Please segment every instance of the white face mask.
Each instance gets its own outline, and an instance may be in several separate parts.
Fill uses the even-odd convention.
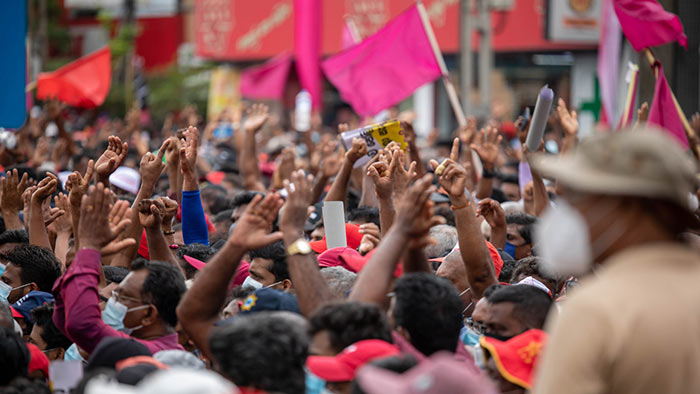
[[[249,287],[251,287],[256,290],[261,288],[263,287],[262,283],[261,283],[254,279],[250,276],[247,276],[242,285],[242,288]]]
[[[589,271],[592,265],[593,256],[588,227],[582,215],[567,203],[560,199],[555,206],[547,210],[541,218],[535,230],[535,238],[538,249],[538,254],[542,257],[543,269],[550,274],[556,276],[576,276],[581,275]]]

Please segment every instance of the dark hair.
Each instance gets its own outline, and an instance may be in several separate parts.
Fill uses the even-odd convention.
[[[255,196],[260,195],[264,197],[265,195],[264,193],[253,191],[246,191],[238,194],[232,198],[229,208],[233,210],[243,205],[249,204]]]
[[[107,281],[111,283],[119,283],[128,275],[129,271],[127,268],[118,266],[103,266],[102,268],[104,276]]]
[[[268,270],[274,275],[276,281],[281,281],[285,279],[290,279],[290,276],[286,259],[286,250],[282,241],[278,241],[255,250],[249,252],[250,259],[260,258],[265,259],[272,260],[272,264]]]
[[[380,221],[379,212],[378,208],[370,207],[366,206],[362,206],[351,210],[348,214],[347,221],[350,222],[359,220],[368,223],[373,223],[380,227]]]
[[[529,285],[509,285],[496,290],[487,299],[489,303],[494,304],[509,302],[513,304],[513,316],[529,328],[542,329],[544,325],[547,315],[552,304],[552,300],[546,292],[539,288]]]
[[[406,354],[383,358],[378,359],[370,362],[369,365],[397,373],[403,374],[419,364],[418,362],[413,356]],[[365,391],[362,390],[357,380],[354,380],[352,384],[351,394],[365,394]]]
[[[453,227],[456,227],[456,223],[454,211],[453,211],[448,207],[441,206],[443,207],[434,208],[434,215],[437,216],[441,216],[445,218],[446,222],[445,224],[449,225]]]
[[[25,377],[18,377],[11,381],[9,385],[0,389],[0,394],[52,394],[46,382],[38,379],[29,379]]]
[[[327,330],[330,344],[337,353],[349,346],[359,341],[369,339],[379,339],[392,343],[391,331],[384,312],[375,304],[359,302],[335,302],[324,305],[310,316],[309,320],[310,326],[309,331],[311,336]]]
[[[6,225],[4,219],[4,217],[0,216],[0,234],[4,233],[6,230]]]
[[[518,261],[514,259],[506,253],[500,250],[499,249],[499,253],[503,261],[503,266],[499,275],[498,282],[509,283],[514,276],[513,273],[518,264]],[[510,258],[504,258],[507,254]]]
[[[10,304],[4,300],[0,300],[0,327],[4,327],[14,329],[14,319],[10,308]]]
[[[499,174],[499,177],[502,183],[519,184],[519,179],[518,175],[506,174]]]
[[[38,286],[38,290],[51,293],[54,282],[61,274],[61,264],[55,256],[50,250],[34,245],[21,245],[2,255],[2,259],[20,268],[21,270],[20,278],[23,284],[34,283]]]
[[[289,394],[305,394],[305,376],[304,367],[308,351],[309,340],[306,334],[303,319],[295,315],[281,312],[259,312],[234,320],[232,324],[213,332],[210,338],[210,348],[217,362],[220,371],[240,387],[250,387],[271,392],[279,392]]]
[[[545,272],[541,268],[541,258],[534,256],[529,256],[518,261],[510,281],[515,280],[521,275],[526,277],[536,275],[540,279],[544,280],[549,287],[556,290],[557,288],[558,280]]]
[[[24,342],[23,338],[19,336],[11,328],[0,327],[0,354],[3,354],[0,358],[0,387],[8,385],[14,378],[28,375],[28,366],[30,359],[30,354]]]
[[[482,297],[486,298],[488,302],[489,300],[490,302],[489,297],[497,290],[507,286],[499,283],[498,283],[490,285],[484,292]]]
[[[63,348],[64,350],[71,346],[72,341],[59,331],[53,322],[52,318],[54,310],[54,303],[50,303],[35,307],[31,312],[32,319],[34,320],[35,324],[42,328],[41,339],[46,342],[47,348],[45,349]]]
[[[231,217],[233,213],[233,209],[226,209],[216,214],[213,220],[213,223],[217,223],[227,221],[231,222],[232,221]]]
[[[519,213],[513,213],[506,215],[506,224],[515,224],[520,226],[518,231],[525,241],[525,244],[532,244],[532,235],[534,228],[537,223],[537,217],[518,212]]]
[[[462,318],[462,302],[454,285],[447,280],[427,273],[414,273],[405,275],[396,281],[394,289],[396,300],[393,312],[396,327],[402,327],[408,331],[411,342],[416,349],[429,356],[438,351],[442,350],[454,352],[457,347],[459,333],[463,325]]]
[[[29,238],[28,233],[24,230],[12,229],[14,230],[9,230],[5,231],[0,234],[0,245],[11,244],[15,243],[18,244],[29,244]]]
[[[157,261],[139,261],[132,264],[131,269],[134,271],[145,269],[149,271],[144,281],[141,291],[141,295],[145,301],[149,301],[156,307],[161,318],[164,322],[173,327],[177,324],[176,308],[182,296],[186,290],[185,280],[181,272],[170,264],[165,262]]]
[[[209,246],[198,243],[191,243],[193,244],[183,245],[178,247],[176,254],[185,272],[187,278],[192,278],[198,270],[185,261],[184,260],[184,255],[194,258],[203,262],[206,262],[217,252]]]

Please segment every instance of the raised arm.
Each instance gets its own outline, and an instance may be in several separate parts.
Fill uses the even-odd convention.
[[[489,198],[479,201],[478,214],[484,218],[491,228],[491,238],[490,242],[498,249],[504,249],[506,240],[507,227],[504,210],[498,202]]]
[[[105,187],[109,189],[109,176],[120,166],[127,154],[128,150],[128,145],[126,142],[122,143],[120,138],[115,136],[110,136],[108,139],[108,147],[98,159],[94,166],[95,170],[96,182],[102,183]]]
[[[76,171],[69,175],[66,184],[66,188],[69,193],[68,197],[70,204],[70,210],[73,229],[74,246],[75,250],[79,250],[79,242],[80,238],[78,233],[80,216],[80,205],[82,200],[82,196],[86,194],[93,176],[95,162],[93,160],[89,160],[86,173],[83,177],[78,171]]]
[[[243,185],[246,190],[265,192],[265,188],[261,181],[261,179],[256,148],[256,134],[262,127],[269,118],[267,105],[261,104],[255,104],[247,111],[247,118],[244,123],[243,132],[244,132],[243,145],[239,152],[239,169],[243,178]]]
[[[177,309],[178,319],[184,330],[207,358],[213,359],[209,349],[209,338],[213,325],[219,319],[219,313],[225,301],[228,287],[231,279],[235,274],[241,259],[246,252],[256,249],[280,240],[282,236],[281,232],[269,233],[282,203],[279,194],[268,194],[263,201],[262,196],[255,196],[242,216],[236,223],[233,233],[223,247],[212,258],[205,266],[192,286],[184,295]]]
[[[24,173],[20,180],[18,176],[18,172],[16,168],[14,170],[7,172],[5,177],[0,179],[0,188],[2,192],[0,199],[0,208],[5,224],[7,230],[22,229],[22,225],[19,216],[19,211],[23,209],[24,203],[22,196],[27,186],[28,177],[28,173]]]
[[[207,227],[205,214],[203,208],[198,183],[196,166],[197,160],[198,136],[197,127],[189,126],[185,134],[185,139],[181,139],[180,158],[181,171],[184,179],[183,183],[182,202],[182,233],[185,244],[200,243],[205,245],[209,244]]]
[[[559,98],[556,111],[557,109],[560,124],[565,133],[565,138],[562,147],[561,153],[564,154],[571,151],[576,147],[578,139],[578,131],[579,125],[576,111],[568,111],[565,101],[563,99]]]
[[[184,271],[171,252],[169,248],[161,227],[165,210],[165,205],[158,199],[145,199],[140,202],[139,208],[139,220],[146,232],[147,241],[150,259],[170,263],[185,275]]]
[[[432,176],[429,174],[416,181],[401,198],[397,207],[396,223],[382,240],[372,256],[368,262],[359,274],[349,297],[351,301],[375,302],[381,305],[386,305],[387,298],[397,265],[408,244],[412,244],[418,247],[427,245],[429,238],[429,228],[438,223],[433,218],[432,204],[429,198],[434,189],[431,188]]]
[[[294,285],[302,314],[308,317],[322,304],[329,301],[333,298],[327,284],[321,275],[316,258],[308,251],[288,255],[287,260],[291,279]],[[312,203],[311,187],[314,179],[311,175],[305,176],[304,171],[296,171],[291,176],[291,182],[286,180],[285,185],[288,195],[280,220],[280,227],[287,252],[297,242],[306,243],[303,227],[307,217],[309,207]]]
[[[487,287],[497,282],[488,248],[479,227],[471,198],[465,194],[466,170],[452,159],[446,159],[439,166],[435,160],[431,161],[439,182],[447,192],[451,201],[455,217],[458,234],[458,241],[472,291],[476,298],[480,298]],[[459,139],[454,139],[451,157],[457,157],[459,145]]]
[[[66,266],[66,259],[70,238],[73,232],[72,229],[72,219],[70,213],[71,208],[68,198],[65,194],[61,193],[54,198],[55,206],[60,210],[64,212],[64,214],[57,218],[48,228],[56,233],[56,239],[54,247],[54,253],[62,265],[62,271],[64,271]]]
[[[493,179],[495,175],[495,164],[498,157],[500,144],[502,139],[495,127],[488,126],[485,130],[475,134],[474,143],[470,146],[478,154],[483,166],[483,171],[476,187],[476,199],[482,199],[491,197],[493,190]]]
[[[52,250],[48,235],[47,229],[44,222],[44,217],[43,206],[45,201],[47,201],[56,189],[58,184],[57,178],[52,173],[47,173],[47,176],[39,183],[36,191],[32,194],[30,215],[29,219],[30,225],[29,236],[31,244]]]
[[[325,201],[341,201],[345,202],[347,194],[347,190],[354,165],[360,158],[367,154],[367,149],[366,142],[361,138],[353,138],[351,149],[345,153],[345,157],[340,168],[328,193],[325,198]],[[339,131],[343,128],[347,129],[347,125],[339,127]]]

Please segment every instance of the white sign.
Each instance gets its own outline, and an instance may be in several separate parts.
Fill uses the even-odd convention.
[[[548,0],[547,15],[547,38],[552,41],[566,42],[588,44],[596,44],[599,39],[600,27],[601,5],[603,0]]]

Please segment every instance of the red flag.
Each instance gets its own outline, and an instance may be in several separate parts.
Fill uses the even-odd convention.
[[[649,112],[648,123],[657,125],[665,129],[679,141],[683,148],[688,149],[689,145],[684,129],[684,126],[679,114],[679,110],[676,104],[671,90],[664,75],[663,69],[660,63],[655,63],[658,68],[658,75],[656,83],[654,97]]]
[[[37,82],[37,98],[43,100],[51,98],[55,98],[67,104],[75,107],[92,108],[101,105],[104,101],[109,91],[111,79],[110,48],[106,47],[80,58],[52,72],[40,73]]]
[[[241,74],[240,87],[241,95],[247,98],[256,99],[282,99],[292,62],[292,57],[291,53],[283,53],[272,58],[263,64],[258,66],[247,68]]]
[[[302,88],[306,90],[311,94],[312,100],[312,107],[315,109],[321,108],[322,100],[321,49],[321,40],[322,36],[321,21],[321,0],[294,0],[294,27],[295,53],[296,57],[295,62],[297,74]]]
[[[646,48],[664,44],[675,41],[687,49],[687,38],[683,31],[683,27],[677,15],[665,11],[663,7],[659,4],[657,0],[614,0],[615,11],[625,35],[632,45],[636,52]]]
[[[360,116],[371,116],[399,102],[411,94],[419,87],[442,76],[441,68],[432,47],[417,6],[414,5],[391,21],[377,32],[360,43],[329,58],[323,62],[322,67],[327,77],[339,91],[342,99],[349,103]]]

